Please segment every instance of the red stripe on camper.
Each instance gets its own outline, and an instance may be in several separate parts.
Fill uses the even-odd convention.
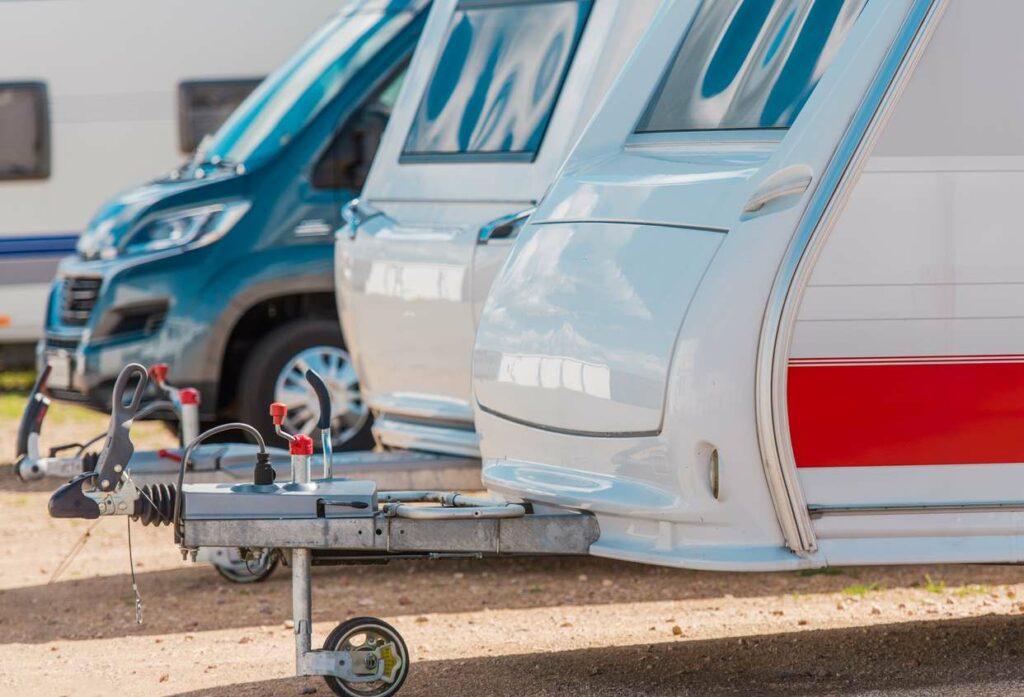
[[[1024,356],[935,356],[931,357],[893,357],[834,359],[793,359],[788,369],[788,409],[792,442],[798,467],[927,465],[1024,462]]]

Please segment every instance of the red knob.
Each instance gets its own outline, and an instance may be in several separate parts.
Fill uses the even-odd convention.
[[[281,426],[288,411],[288,406],[282,403],[275,402],[270,405],[270,414],[272,417],[273,423],[277,426]]]
[[[168,374],[169,368],[168,364],[164,363],[159,363],[152,365],[149,371],[151,377],[159,384],[165,383]]]
[[[194,388],[184,388],[179,391],[179,397],[181,405],[200,405],[200,392]]]
[[[290,455],[313,455],[313,440],[309,436],[302,434],[297,434],[290,443]]]

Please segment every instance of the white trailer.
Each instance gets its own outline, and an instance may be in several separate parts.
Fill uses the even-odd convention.
[[[75,241],[99,205],[117,191],[171,170],[194,148],[201,136],[212,131],[253,87],[338,8],[338,0],[304,0],[298,4],[266,0],[177,0],[170,2],[127,0],[56,0],[45,2],[0,2],[0,345],[35,341],[41,334],[48,288],[60,257],[74,251]]]
[[[696,568],[752,570],[877,563],[1020,562],[1024,501],[1024,357],[1024,249],[1016,203],[1024,194],[1024,98],[1011,79],[1024,68],[1018,28],[1024,20],[1024,5],[996,0],[707,3],[677,0],[657,19],[552,190],[522,233],[487,302],[477,339],[474,368],[486,486],[510,496],[596,513],[602,534],[590,551],[604,556]],[[680,47],[677,27],[691,25]]]

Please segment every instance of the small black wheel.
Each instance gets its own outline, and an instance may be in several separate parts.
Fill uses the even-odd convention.
[[[215,568],[222,578],[230,582],[238,584],[250,584],[263,582],[270,577],[278,566],[280,554],[276,550],[270,550],[255,560],[233,560],[223,563],[214,563]]]
[[[371,678],[377,674],[381,677],[362,681],[348,681],[336,676],[325,676],[326,683],[335,694],[341,697],[390,697],[399,691],[408,674],[409,656],[407,648],[399,633],[390,625],[378,618],[360,617],[348,620],[338,625],[325,640],[324,651],[347,651],[353,660],[353,665],[349,666],[350,672],[357,676],[361,674]]]

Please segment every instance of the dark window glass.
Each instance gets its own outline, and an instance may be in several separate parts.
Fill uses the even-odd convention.
[[[44,179],[50,176],[50,128],[46,87],[43,83],[24,82],[20,83],[0,83],[0,179]]]
[[[194,151],[204,137],[215,132],[244,100],[261,82],[260,78],[243,79],[189,81],[179,84],[179,135],[181,151],[188,153]]]
[[[668,72],[638,126],[638,132],[655,132],[787,128],[792,124],[845,39],[867,0],[704,0]]]
[[[415,117],[404,148],[403,159],[515,155],[532,158],[539,149],[588,16],[593,0],[559,0],[540,2],[482,2],[461,2],[455,13],[440,56]]]
[[[350,189],[355,192],[361,191],[381,140],[406,74],[406,69],[402,68],[397,76],[393,78],[353,115],[337,133],[314,167],[312,181],[314,187],[322,189]]]

